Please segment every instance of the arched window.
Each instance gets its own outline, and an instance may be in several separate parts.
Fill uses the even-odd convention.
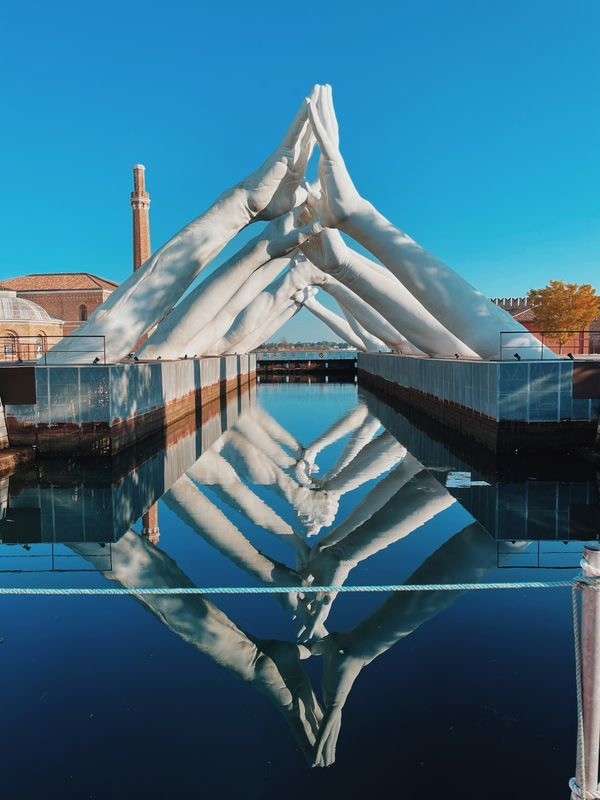
[[[3,342],[4,360],[14,360],[17,356],[17,338],[15,334],[8,332],[3,336]]]
[[[83,304],[79,306],[79,320],[82,321],[86,321],[88,318],[88,310],[86,305],[84,304]]]
[[[36,338],[36,355],[38,357],[44,353],[46,349],[46,335],[41,331]]]

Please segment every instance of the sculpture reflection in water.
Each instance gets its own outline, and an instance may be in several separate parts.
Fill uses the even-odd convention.
[[[426,522],[447,511],[456,501],[361,404],[350,413],[336,422],[306,448],[259,407],[246,412],[171,488],[162,499],[187,527],[260,583],[289,590],[274,594],[296,624],[297,641],[265,641],[238,627],[215,603],[200,595],[140,596],[136,598],[181,638],[265,694],[284,716],[305,756],[315,765],[326,766],[334,762],[343,706],[360,671],[386,650],[453,603],[459,591],[396,592],[387,597],[376,611],[349,631],[331,632],[326,626],[336,593],[302,593],[301,588],[310,585],[341,586],[357,565],[406,536],[415,535]],[[477,523],[470,524],[450,538],[406,580],[410,584],[480,582],[496,565],[496,541]],[[167,554],[130,529],[113,547],[112,570],[104,576],[126,588],[192,587],[192,581]],[[202,487],[210,487],[226,507],[290,546],[289,564],[261,552],[206,494]],[[341,496],[378,479],[342,522],[330,530],[311,548],[309,539],[334,523]],[[269,486],[282,497],[298,523],[290,524],[241,479],[257,486]],[[333,468],[317,479],[319,454],[344,437],[349,437]],[[317,655],[323,659],[322,693],[319,701],[302,662]],[[74,544],[72,548],[91,563],[95,558]]]

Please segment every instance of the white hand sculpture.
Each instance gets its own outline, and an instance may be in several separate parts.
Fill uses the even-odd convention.
[[[191,283],[236,233],[255,220],[272,219],[288,212],[304,198],[306,193],[301,184],[313,143],[312,131],[307,118],[307,102],[303,103],[280,145],[269,159],[247,179],[223,193],[211,207],[178,233],[155,253],[108,298],[77,331],[77,336],[97,336],[99,350],[104,336],[107,363],[112,363],[126,356],[145,333],[169,313]],[[47,353],[47,363],[79,363],[82,359],[80,339],[66,337],[61,341],[59,350]]]
[[[326,229],[301,244],[302,251],[312,263],[362,298],[375,309],[396,329],[421,350],[432,356],[446,356],[457,353],[465,357],[478,358],[478,355],[447,329],[389,272],[367,263],[346,245],[338,230]]]
[[[307,165],[315,143],[313,133],[307,119],[307,109],[310,102],[316,99],[319,87],[315,86],[311,94],[302,104],[279,146],[263,165],[242,182],[242,188],[246,191],[248,211],[253,220],[271,220],[282,215],[301,203],[306,199],[306,192],[301,185],[303,181]]]
[[[327,308],[313,298],[309,298],[304,302],[304,306],[315,316],[330,328],[334,333],[342,338],[346,343],[360,351],[366,351],[366,346],[363,340],[352,329],[349,323]]]
[[[300,210],[293,210],[277,218],[267,225],[263,231],[217,269],[182,300],[177,305],[158,326],[148,340],[136,353],[141,358],[177,358],[187,353],[205,354],[211,352],[207,348],[223,336],[229,326],[223,327],[224,315],[220,313],[237,294],[237,309],[233,318],[269,283],[268,276],[273,279],[285,265],[279,258],[286,255],[321,227],[314,223],[300,225]],[[241,292],[245,284],[252,278],[249,294]],[[268,263],[268,269],[255,273]],[[281,265],[277,271],[276,264]]]
[[[216,606],[202,596],[139,595],[139,601],[176,635],[265,695],[283,715],[305,756],[311,759],[322,712],[306,674],[299,662],[309,655],[304,647],[288,642],[262,641],[244,632]],[[195,586],[170,557],[132,531],[128,531],[112,548],[112,570],[103,573],[106,578],[128,588],[154,587],[158,588],[191,587]],[[93,558],[86,553],[85,546],[71,545],[72,549],[100,569]]]
[[[395,227],[368,202],[359,195],[350,178],[339,149],[339,137],[330,87],[321,87],[315,103],[314,96],[309,103],[308,113],[323,157],[319,164],[320,197],[309,197],[309,203],[325,226],[338,227],[373,253],[429,312],[437,320],[460,341],[482,358],[495,359],[502,357],[505,346],[509,348],[511,356],[515,348],[525,348],[538,356],[542,347],[539,341],[505,311],[493,303],[445,264],[426,251],[407,235]],[[429,351],[433,355],[450,356],[456,353],[467,355],[459,350],[449,348],[445,353]],[[501,332],[514,332],[510,339],[501,343]],[[552,352],[547,351],[547,358],[557,358]]]
[[[333,106],[331,86],[324,85],[317,88],[317,98],[314,92],[307,100],[309,118],[320,149],[319,172],[320,190],[317,194],[309,195],[308,202],[316,211],[319,219],[325,227],[338,227],[351,216],[361,209],[364,201],[354,186],[339,149],[339,131]]]
[[[217,354],[228,352],[250,352],[240,346],[248,337],[253,338],[271,318],[275,318],[287,309],[292,309],[292,314],[295,310],[294,303],[303,301],[296,300],[294,296],[297,291],[306,287],[310,279],[310,275],[314,268],[303,261],[295,265],[254,298],[236,317],[226,334],[214,345],[214,349]],[[257,345],[264,339],[258,338]]]

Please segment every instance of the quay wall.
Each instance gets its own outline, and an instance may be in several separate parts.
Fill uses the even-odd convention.
[[[156,434],[173,423],[191,414],[201,417],[201,408],[255,380],[256,358],[251,354],[164,361],[122,363],[111,365],[63,366],[14,366],[0,367],[0,397],[4,403],[7,433],[11,447],[34,446],[41,453],[73,453],[103,455],[113,455],[143,438]]]
[[[597,434],[600,405],[600,363],[567,360],[506,362],[469,361],[419,358],[394,354],[358,354],[358,383],[384,395],[400,408],[415,411],[437,421],[494,451],[558,452],[582,446],[593,446]]]
[[[43,470],[33,469],[0,481],[0,504],[9,509],[8,516],[12,524],[3,531],[4,543],[67,542],[115,542],[172,487],[183,474],[245,413],[256,404],[256,384],[249,383],[241,389],[203,407],[203,425],[198,427],[191,416],[169,427],[165,441],[147,439],[138,446],[124,451],[106,464],[88,460],[78,460],[65,472],[64,460],[50,458],[44,461]]]
[[[597,540],[599,491],[595,470],[583,466],[580,460],[574,470],[573,459],[546,454],[542,457],[510,456],[502,459],[474,442],[469,443],[446,429],[443,434],[439,424],[422,418],[415,424],[389,405],[387,401],[360,387],[359,395],[370,411],[395,438],[434,475],[472,516],[496,539],[521,540]],[[528,566],[534,553],[523,554],[523,566]],[[464,478],[458,482],[451,480],[457,473]]]

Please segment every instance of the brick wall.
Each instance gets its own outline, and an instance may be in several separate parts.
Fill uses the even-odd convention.
[[[99,289],[94,289],[77,291],[18,291],[16,296],[32,301],[46,310],[49,315],[65,321],[64,334],[70,333],[81,325],[80,308],[83,304],[87,307],[87,317],[110,296],[110,291]]]
[[[45,348],[48,349],[63,337],[63,323],[48,323],[41,320],[32,322],[18,321],[3,321],[0,325],[0,361],[16,360],[20,357],[24,360],[36,360],[40,355],[37,345],[37,338],[41,333],[45,338]],[[9,335],[15,337],[14,343],[8,340]]]

